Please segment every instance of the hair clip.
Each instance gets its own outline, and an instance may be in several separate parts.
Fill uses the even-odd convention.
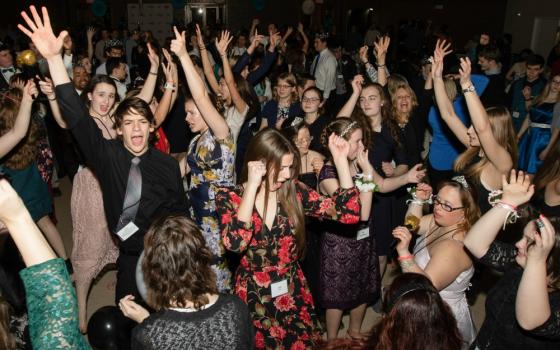
[[[353,121],[341,132],[340,137],[344,137],[357,123],[356,121]]]
[[[468,190],[469,188],[469,186],[466,179],[463,175],[459,175],[452,178],[452,181],[459,183],[465,190]]]

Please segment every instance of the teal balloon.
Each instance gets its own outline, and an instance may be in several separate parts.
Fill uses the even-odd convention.
[[[187,5],[187,0],[172,0],[172,5],[174,9],[180,9],[185,8],[183,7]]]
[[[96,0],[95,0],[91,6],[92,13],[97,17],[104,17],[107,12],[107,6],[105,2],[104,1]]]
[[[253,0],[253,6],[255,9],[255,10],[260,12],[260,11],[264,10],[265,6],[265,0]]]

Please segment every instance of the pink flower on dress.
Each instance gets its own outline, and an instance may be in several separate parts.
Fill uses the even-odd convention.
[[[268,288],[270,286],[271,280],[271,279],[268,273],[264,272],[255,272],[254,275],[254,279],[257,285],[260,287]]]
[[[227,210],[221,217],[221,223],[222,225],[226,225],[231,223],[231,211]]]
[[[236,293],[239,298],[245,303],[247,303],[247,289],[246,284],[245,284],[242,282],[238,284],[236,288]]]
[[[300,340],[297,341],[291,345],[290,350],[305,350],[306,348],[305,344]]]
[[[358,222],[359,220],[359,216],[354,214],[349,214],[347,213],[342,216],[339,221],[344,224],[354,224]]]
[[[312,295],[305,287],[301,287],[300,292],[300,293],[305,304],[310,305],[314,305],[314,303]]]
[[[307,309],[307,307],[303,306],[299,313],[299,319],[303,321],[306,325],[312,325],[311,318],[309,313]]]
[[[291,295],[287,294],[286,294],[279,296],[275,299],[274,304],[275,306],[279,311],[286,312],[295,308],[294,301],[294,300]]]
[[[346,203],[346,207],[352,212],[355,213],[359,213],[361,209],[361,206],[359,202],[358,201],[358,197],[353,197]]]
[[[320,194],[315,191],[309,191],[308,194],[308,201],[311,202],[315,202],[319,200],[320,198]]]
[[[276,326],[274,326],[269,329],[271,336],[278,339],[282,340],[286,336],[286,332],[283,328]]]
[[[239,206],[241,202],[241,198],[236,194],[232,192],[230,192],[230,199],[231,201],[234,205],[234,207],[238,207]]]
[[[255,345],[257,349],[263,349],[265,348],[265,344],[264,335],[259,331],[257,331],[255,335]]]

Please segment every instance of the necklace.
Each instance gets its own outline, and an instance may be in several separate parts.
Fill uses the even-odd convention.
[[[440,235],[432,241],[427,244],[424,244],[424,246],[417,250],[413,252],[413,255],[415,255],[424,249],[425,249],[432,245],[443,237],[447,235],[447,234],[455,231],[459,229],[460,228],[456,227],[452,229],[448,231],[447,231]],[[419,246],[420,243],[424,242],[431,236],[436,233],[436,232],[439,228],[440,227],[436,227],[436,228],[427,234],[422,237],[423,239],[418,240],[415,246]]]

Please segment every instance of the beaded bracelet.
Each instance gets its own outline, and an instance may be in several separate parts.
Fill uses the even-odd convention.
[[[398,257],[398,261],[409,260],[413,259],[414,257],[414,256],[410,254],[408,255]]]

